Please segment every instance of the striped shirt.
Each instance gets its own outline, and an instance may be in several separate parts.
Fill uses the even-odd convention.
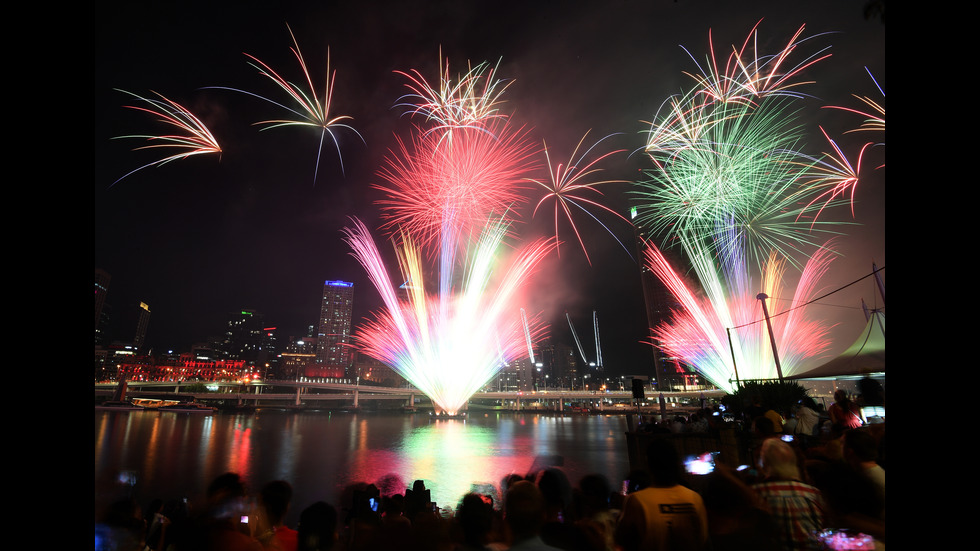
[[[753,489],[766,505],[774,524],[781,548],[785,550],[820,550],[825,549],[814,534],[825,527],[826,506],[821,493],[817,488],[797,481],[772,481],[754,485]]]

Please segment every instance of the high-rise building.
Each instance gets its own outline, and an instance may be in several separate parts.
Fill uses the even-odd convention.
[[[218,347],[222,353],[222,359],[235,360],[242,360],[251,365],[265,361],[262,355],[265,338],[263,315],[253,310],[245,310],[230,314],[222,341]]]
[[[327,367],[339,367],[348,370],[352,367],[351,340],[351,330],[353,299],[353,283],[341,281],[328,281],[324,283],[317,337],[317,363]]]
[[[145,303],[141,302],[139,306],[137,325],[133,341],[134,348],[140,353],[144,352],[144,348],[146,335],[150,317],[150,311],[148,305]]]
[[[290,336],[287,341],[282,353],[278,354],[278,361],[272,378],[287,380],[295,380],[301,376],[305,376],[307,366],[316,361],[316,337],[300,338]]]
[[[94,320],[95,346],[105,345],[108,341],[106,334],[106,326],[107,311],[106,298],[111,278],[110,274],[101,269],[95,268],[95,307]]]

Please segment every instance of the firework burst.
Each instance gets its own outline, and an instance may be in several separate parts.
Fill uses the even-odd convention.
[[[410,117],[421,116],[430,125],[425,134],[435,133],[439,135],[436,145],[452,140],[456,130],[465,129],[493,132],[488,126],[508,117],[498,109],[502,103],[501,96],[513,81],[505,83],[494,76],[499,65],[492,67],[486,61],[475,66],[470,65],[467,72],[452,80],[448,57],[445,61],[444,71],[440,76],[438,86],[433,86],[416,69],[408,72],[395,71],[408,79],[407,86],[411,92],[399,98],[396,107],[405,107]],[[439,58],[441,64],[442,55],[440,50]]]
[[[862,131],[885,132],[885,109],[883,105],[876,101],[866,96],[853,96],[869,107],[871,111],[860,110],[852,108],[839,106],[825,106],[828,108],[841,110],[857,114],[866,118],[858,128],[847,131],[846,133]],[[884,100],[885,93],[869,70],[868,73]]]
[[[675,110],[662,120],[674,130],[654,126],[646,149],[656,168],[645,172],[651,179],[640,183],[631,193],[638,202],[636,223],[677,241],[692,255],[695,249],[722,243],[734,232],[748,244],[750,259],[759,267],[768,257],[769,251],[774,249],[787,258],[797,256],[804,248],[819,246],[812,233],[834,233],[833,224],[818,222],[805,216],[822,190],[807,175],[816,161],[795,150],[805,135],[788,97],[772,96],[761,100],[758,104],[732,103],[714,103],[709,114],[687,111],[686,123],[681,130],[675,122],[681,115]]]
[[[403,231],[411,234],[419,246],[429,250],[440,243],[443,228],[448,224],[457,226],[463,238],[479,235],[490,213],[515,213],[514,207],[526,202],[525,175],[535,167],[533,158],[535,150],[524,128],[512,128],[504,121],[491,126],[493,133],[469,128],[456,129],[456,136],[451,143],[441,146],[441,135],[432,134],[415,135],[409,144],[397,137],[398,150],[390,153],[380,175],[388,184],[373,186],[386,194],[378,201],[385,223],[382,229]]]
[[[801,26],[783,49],[773,56],[759,56],[755,27],[740,48],[735,48],[721,69],[717,63],[712,43],[709,65],[688,93],[667,99],[651,125],[645,150],[655,167],[646,173],[650,179],[639,184],[633,195],[638,201],[636,224],[663,236],[664,244],[677,245],[688,259],[702,291],[693,291],[651,242],[647,250],[647,266],[671,291],[681,305],[670,321],[655,328],[652,333],[661,348],[693,367],[719,388],[731,389],[737,365],[743,378],[770,378],[776,374],[765,326],[753,323],[761,318],[757,298],[760,290],[771,297],[783,297],[786,265],[802,268],[802,278],[793,299],[799,305],[811,297],[815,283],[825,272],[835,253],[816,236],[836,233],[837,222],[817,221],[824,209],[845,204],[847,190],[853,191],[861,161],[853,166],[828,136],[833,152],[814,157],[802,151],[807,130],[802,124],[799,87],[807,82],[796,82],[805,69],[830,56],[824,50],[794,65],[788,59],[803,41]],[[786,316],[776,327],[778,347],[790,374],[804,358],[814,357],[827,349],[827,328],[799,314]],[[727,330],[756,325],[729,341]]]
[[[145,105],[124,107],[144,112],[154,116],[156,120],[178,129],[181,134],[147,135],[130,135],[120,136],[115,139],[137,138],[146,140],[149,144],[133,149],[139,150],[160,148],[170,150],[177,149],[179,152],[139,167],[116,180],[112,185],[132,174],[150,166],[161,166],[173,161],[197,155],[221,153],[221,148],[213,135],[203,122],[186,108],[156,92],[152,92],[161,99],[147,98],[128,91],[116,89],[142,101]]]
[[[601,139],[579,156],[579,151],[588,135],[587,131],[573,151],[567,164],[553,165],[546,142],[544,146],[544,153],[546,158],[549,178],[547,182],[534,179],[528,180],[546,189],[546,194],[537,202],[532,216],[536,215],[539,209],[544,203],[553,200],[555,204],[554,209],[555,237],[557,242],[559,235],[559,224],[562,214],[567,219],[590,265],[591,261],[580,233],[572,214],[572,207],[586,214],[602,226],[629,254],[629,250],[616,238],[615,234],[590,211],[589,207],[596,208],[612,214],[629,224],[630,220],[596,200],[603,195],[596,186],[612,183],[626,183],[626,180],[594,180],[592,177],[601,171],[599,164],[614,155],[625,150],[610,151],[597,156],[588,161],[589,156],[602,141],[610,136]]]
[[[800,45],[816,36],[801,38],[806,25],[800,27],[781,50],[774,54],[759,56],[758,29],[761,19],[749,33],[740,48],[733,47],[722,68],[719,64],[710,30],[709,35],[709,56],[703,69],[694,56],[687,52],[701,72],[697,74],[685,73],[696,81],[697,94],[702,97],[699,101],[712,102],[731,102],[752,103],[758,98],[772,95],[803,96],[796,89],[811,82],[795,80],[804,70],[816,63],[829,57],[826,47],[793,65],[789,60]]]
[[[338,134],[340,130],[351,131],[363,141],[363,137],[351,126],[343,121],[353,120],[349,115],[335,116],[330,114],[336,71],[331,73],[329,65],[329,50],[327,54],[326,75],[322,98],[318,95],[309,70],[292,30],[287,26],[294,45],[290,49],[297,60],[302,72],[305,88],[292,83],[256,57],[246,53],[246,57],[252,60],[249,64],[284,91],[292,106],[288,106],[258,94],[235,88],[219,87],[208,87],[230,90],[250,95],[277,106],[295,115],[293,119],[274,119],[257,122],[253,124],[264,126],[263,130],[275,128],[296,126],[320,129],[320,136],[314,174],[314,184],[317,177],[324,142],[329,135],[336,149],[342,172],[344,170]]]

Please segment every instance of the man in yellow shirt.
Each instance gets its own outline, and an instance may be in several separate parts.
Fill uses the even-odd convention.
[[[624,503],[615,535],[615,541],[624,551],[643,550],[700,550],[706,547],[708,536],[706,511],[701,496],[696,492],[681,485],[682,465],[676,449],[669,438],[655,438],[647,450],[647,460],[653,485],[628,495]]]

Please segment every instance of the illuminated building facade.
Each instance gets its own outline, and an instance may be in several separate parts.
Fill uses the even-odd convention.
[[[221,352],[222,359],[229,360],[241,360],[250,365],[264,364],[268,358],[266,347],[268,339],[264,324],[263,315],[253,310],[243,310],[230,315],[225,330],[222,341],[218,347]]]
[[[323,290],[317,336],[317,349],[316,356],[318,367],[323,368],[341,368],[346,373],[352,366],[351,341],[351,332],[353,297],[353,283],[341,281],[325,281]]]
[[[106,297],[109,289],[109,285],[111,278],[110,274],[100,269],[95,269],[95,307],[94,320],[95,346],[103,346],[107,344],[108,340],[106,333],[108,312],[107,313]]]
[[[138,352],[143,352],[144,350],[145,340],[150,318],[150,311],[148,306],[146,303],[140,302],[136,331],[134,336],[133,345]]]

